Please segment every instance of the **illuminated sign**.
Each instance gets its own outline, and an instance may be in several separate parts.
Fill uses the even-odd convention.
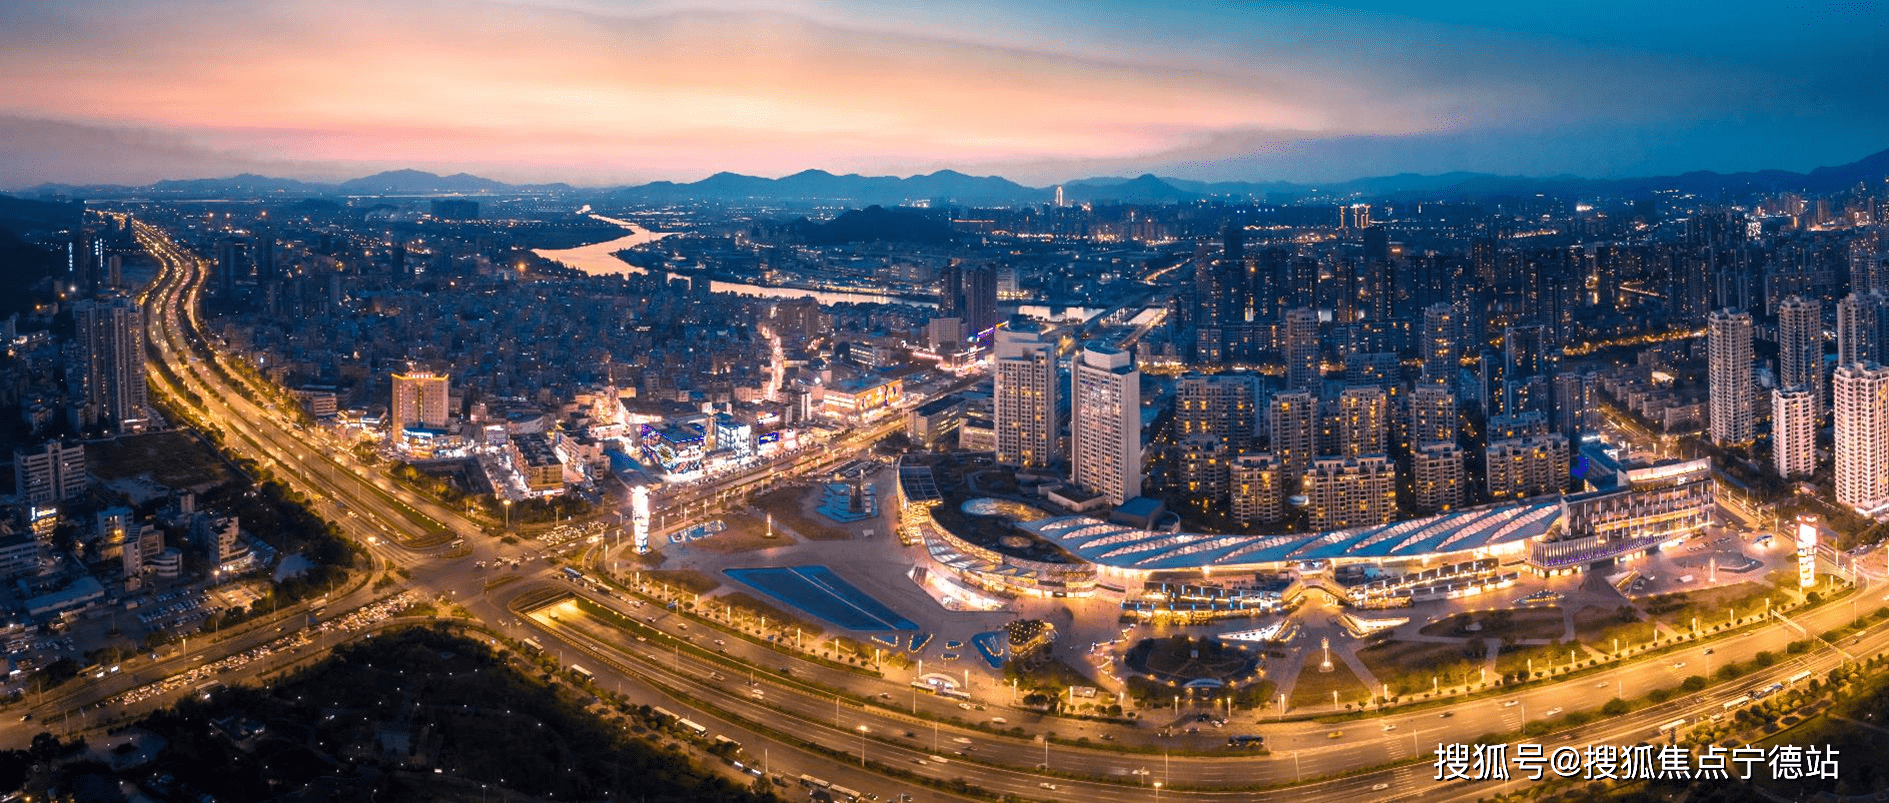
[[[632,513],[634,548],[640,555],[649,553],[649,534],[650,512],[647,486],[638,486],[632,489]]]
[[[1798,518],[1796,538],[1800,588],[1809,588],[1815,585],[1815,551],[1818,540],[1817,518],[1806,515]]]

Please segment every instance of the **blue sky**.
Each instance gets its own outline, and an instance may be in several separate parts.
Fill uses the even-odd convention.
[[[136,1],[13,0],[0,6],[0,171],[0,186],[224,175],[242,170],[325,179],[402,166],[584,184],[700,177],[722,169],[776,176],[804,169],[904,174],[949,168],[1042,184],[1090,175],[1150,172],[1199,179],[1327,181],[1400,172],[1615,176],[1837,165],[1889,147],[1889,29],[1882,4],[1268,3],[953,3],[528,0]]]

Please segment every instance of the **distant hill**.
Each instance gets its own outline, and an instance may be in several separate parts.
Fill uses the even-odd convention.
[[[36,300],[35,291],[47,278],[64,269],[65,261],[63,252],[38,245],[34,242],[64,242],[61,232],[75,232],[82,224],[82,205],[78,203],[37,201],[0,195],[0,317],[29,309]]]
[[[1321,197],[1404,200],[1464,200],[1528,194],[1641,196],[1656,190],[1676,190],[1710,198],[1782,191],[1828,192],[1889,177],[1888,149],[1847,164],[1817,168],[1806,173],[1768,170],[1724,174],[1701,170],[1677,175],[1593,180],[1574,176],[1527,177],[1458,172],[1428,175],[1408,173],[1315,184],[1274,181],[1201,181],[1155,176],[1085,178],[1062,183],[1065,199],[1074,202],[1175,203],[1212,199],[1240,202],[1317,192]],[[974,176],[951,170],[904,177],[830,173],[817,168],[774,179],[722,171],[695,182],[658,181],[634,186],[593,188],[603,198],[622,202],[799,203],[899,206],[930,202],[969,205],[1013,205],[1046,203],[1054,197],[1055,187],[1029,187],[999,176]],[[353,195],[415,195],[570,191],[567,184],[511,184],[464,173],[445,176],[407,168],[329,184],[245,174],[219,179],[166,180],[142,187],[110,185],[41,185],[28,192],[83,198],[158,196],[182,198]]]
[[[888,176],[837,175],[821,170],[809,170],[775,179],[721,172],[696,182],[682,183],[662,181],[615,190],[612,196],[625,201],[703,201],[718,202],[785,201],[834,201],[864,204],[902,205],[922,201],[942,201],[969,204],[985,203],[1000,204],[1043,201],[1050,197],[1048,190],[1028,188],[1000,177],[978,177],[948,170],[903,178]]]
[[[475,193],[511,190],[510,185],[495,180],[464,173],[444,176],[418,170],[404,169],[384,172],[342,182],[333,188],[345,194],[421,194],[444,193]]]
[[[939,244],[950,242],[957,235],[949,224],[930,214],[912,209],[888,209],[876,205],[857,210],[849,210],[827,223],[814,223],[803,218],[792,225],[795,233],[808,244],[823,245],[860,242],[904,242]]]

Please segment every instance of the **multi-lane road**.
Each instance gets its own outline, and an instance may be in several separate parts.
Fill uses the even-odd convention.
[[[1738,635],[1508,695],[1348,722],[1234,722],[1198,737],[1157,737],[1151,722],[1164,712],[1146,711],[1150,727],[1130,728],[1048,718],[987,699],[967,711],[952,700],[913,694],[903,679],[883,679],[812,662],[654,606],[629,607],[621,596],[571,589],[638,621],[643,641],[578,616],[554,620],[511,610],[513,597],[560,580],[536,549],[480,536],[481,528],[437,504],[399,488],[261,400],[271,397],[237,372],[214,369],[221,356],[192,334],[204,332],[196,316],[207,267],[156,228],[139,222],[137,237],[161,264],[157,280],[144,297],[149,338],[165,369],[151,371],[152,388],[199,424],[220,429],[225,447],[264,466],[311,497],[379,562],[406,568],[412,587],[462,606],[488,628],[514,638],[551,636],[568,661],[586,663],[604,688],[618,687],[631,697],[692,705],[697,719],[741,738],[748,752],[790,769],[885,793],[901,782],[863,774],[856,764],[805,750],[810,743],[856,758],[858,753],[919,775],[1025,797],[1053,798],[1076,794],[1103,800],[1147,799],[1160,781],[1163,796],[1219,799],[1340,799],[1368,795],[1481,795],[1497,787],[1438,787],[1428,762],[1370,771],[1391,762],[1420,760],[1442,742],[1468,742],[1483,734],[1513,732],[1553,708],[1590,709],[1619,694],[1629,698],[1672,686],[1716,660],[1747,660],[1762,649],[1779,654],[1803,627],[1814,633],[1848,618],[1850,605],[1826,606],[1791,623],[1763,622]],[[1824,672],[1847,658],[1836,647],[1823,647],[1733,684],[1551,736],[1543,741],[1575,745],[1647,741],[1662,722],[1716,713],[1722,700],[1798,671]],[[275,633],[261,629],[171,658],[39,704],[46,713],[67,709],[204,660],[254,647]],[[774,468],[685,491],[667,500],[684,506],[730,489],[821,467],[869,446],[898,424],[890,421],[847,434],[830,447]],[[1264,735],[1271,755],[1211,750],[1233,733]],[[953,716],[981,723],[998,716],[1027,733],[1021,738],[939,723]],[[1349,772],[1360,774],[1279,793],[1231,790]],[[1856,656],[1889,650],[1889,628],[1841,648]],[[1162,749],[1209,750],[1208,755],[1163,755]],[[520,579],[489,587],[494,570]],[[477,568],[515,560],[521,568],[496,570]],[[1053,744],[1035,738],[1050,731],[1058,737]],[[1089,736],[1089,747],[1063,741]]]

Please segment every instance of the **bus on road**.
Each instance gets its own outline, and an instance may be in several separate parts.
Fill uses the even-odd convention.
[[[1812,673],[1809,670],[1801,671],[1787,678],[1784,682],[1787,685],[1794,685],[1811,677]]]
[[[1673,732],[1686,725],[1686,720],[1682,718],[1659,726],[1658,733],[1662,735]]]
[[[573,675],[582,680],[588,682],[594,681],[594,674],[580,665],[573,663],[570,667],[570,671]]]

